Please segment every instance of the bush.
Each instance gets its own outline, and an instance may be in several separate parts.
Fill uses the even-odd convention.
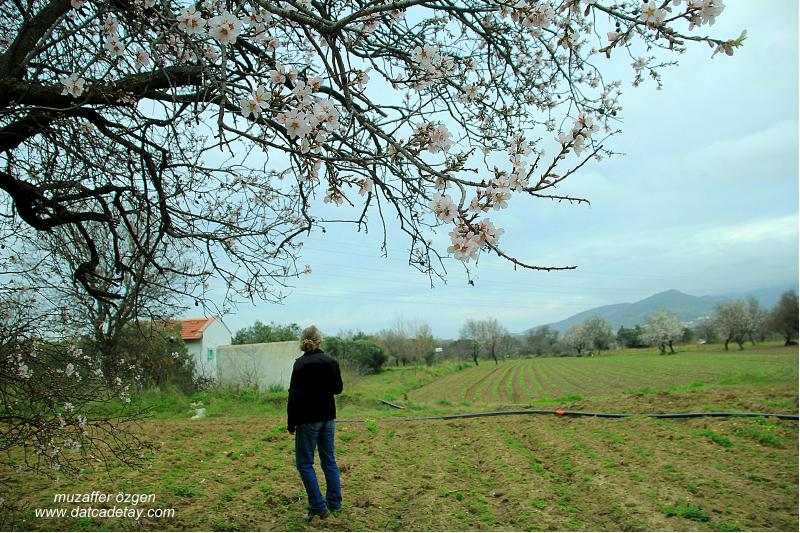
[[[322,346],[326,352],[340,360],[345,365],[354,365],[365,373],[379,373],[383,365],[388,359],[384,350],[373,339],[361,337],[354,339],[344,339],[337,337],[326,337]]]

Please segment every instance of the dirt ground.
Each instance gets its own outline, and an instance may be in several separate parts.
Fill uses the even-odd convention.
[[[630,530],[798,530],[798,423],[776,419],[710,418],[683,420],[570,418],[550,416],[509,416],[448,421],[404,422],[383,419],[362,423],[339,423],[337,429],[337,456],[342,474],[345,508],[340,516],[304,524],[305,495],[293,463],[293,439],[282,431],[283,417],[150,421],[143,423],[144,433],[161,447],[148,467],[140,471],[116,467],[110,480],[100,465],[73,481],[52,482],[0,470],[0,477],[15,490],[17,512],[7,512],[3,526],[15,530]],[[92,492],[155,493],[155,501],[141,507],[175,509],[175,518],[107,519],[35,519],[35,507],[77,507],[52,503],[55,492]],[[770,396],[735,389],[618,396],[613,404],[621,411],[674,410],[716,404],[763,408]],[[776,403],[793,397],[797,413],[796,395],[787,390],[773,390]],[[589,402],[576,402],[564,408],[589,408]]]

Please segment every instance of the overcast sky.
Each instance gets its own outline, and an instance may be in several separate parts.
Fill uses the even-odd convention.
[[[591,206],[568,206],[521,198],[513,200],[499,223],[506,231],[500,246],[514,257],[538,265],[578,265],[575,271],[549,273],[516,270],[498,258],[483,254],[477,267],[472,268],[473,287],[458,262],[449,261],[447,284],[440,281],[431,289],[428,278],[406,264],[408,241],[394,231],[389,234],[389,258],[380,257],[381,230],[377,226],[366,236],[350,225],[307,238],[302,261],[311,265],[314,273],[300,278],[284,304],[244,304],[224,319],[233,332],[258,320],[317,325],[326,334],[359,329],[371,333],[390,326],[398,319],[428,323],[438,337],[454,338],[465,319],[496,317],[513,333],[601,305],[635,301],[671,288],[699,296],[798,283],[798,8],[796,0],[729,0],[725,13],[707,33],[733,39],[745,28],[749,37],[733,58],[720,55],[712,59],[710,47],[691,47],[678,68],[663,70],[664,89],[658,92],[652,82],[633,89],[630,70],[623,71],[624,131],[613,140],[612,148],[627,155],[592,163],[566,182],[563,191],[591,199]]]

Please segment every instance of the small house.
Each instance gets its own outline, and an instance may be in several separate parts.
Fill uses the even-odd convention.
[[[187,347],[189,354],[195,360],[195,375],[218,380],[218,346],[231,345],[232,333],[222,320],[218,317],[205,317],[196,319],[180,319],[175,321],[181,328],[181,336]]]

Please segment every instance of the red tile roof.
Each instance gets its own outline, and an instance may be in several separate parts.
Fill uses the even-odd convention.
[[[204,330],[217,318],[215,317],[209,317],[211,318],[188,319],[183,319],[175,320],[172,324],[181,324],[181,336],[184,341],[189,340],[197,340],[202,339]]]

